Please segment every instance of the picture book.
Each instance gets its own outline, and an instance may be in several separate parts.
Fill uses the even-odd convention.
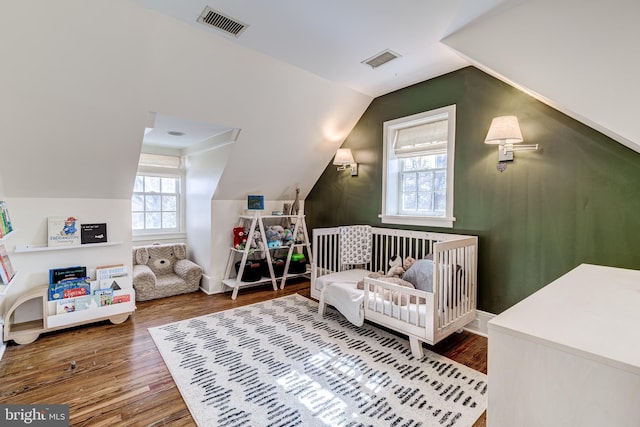
[[[105,295],[112,296],[113,296],[113,290],[109,288],[105,289],[98,289],[94,291],[94,295],[101,296]]]
[[[54,217],[48,217],[48,246],[50,247],[69,246],[80,245],[81,241],[79,227],[77,224],[78,219],[72,216],[63,217],[59,216]]]
[[[130,301],[130,294],[123,294],[121,295],[117,295],[113,296],[112,300],[114,304],[128,302]]]
[[[78,311],[90,309],[94,308],[98,308],[99,304],[94,294],[75,298],[75,310]]]
[[[63,314],[70,313],[76,311],[76,304],[74,299],[65,299],[57,302],[56,307],[56,314]]]
[[[90,295],[90,286],[88,278],[84,278],[82,279],[65,281],[54,284],[49,284],[48,292],[49,296],[49,300],[57,300],[74,296]]]
[[[116,264],[110,265],[100,266],[96,267],[96,280],[100,281],[101,280],[110,278],[114,277],[118,277],[127,275],[127,267],[123,264]]]
[[[10,281],[15,275],[15,271],[11,263],[6,247],[2,244],[0,244],[0,275],[2,278],[2,282],[6,285],[8,285]]]
[[[76,287],[65,289],[64,288],[63,294],[63,298],[73,298],[81,296],[89,295],[89,291],[87,287]]]
[[[99,281],[99,289],[111,289],[115,291],[118,290],[131,288],[132,284],[131,277],[126,275],[125,276],[108,278],[109,279],[103,279]]]
[[[13,229],[10,218],[8,210],[6,201],[0,201],[0,238],[11,232]]]
[[[81,230],[81,244],[103,243],[107,241],[107,223],[97,223],[95,224],[81,224],[80,228]]]
[[[63,281],[83,279],[83,278],[87,277],[86,267],[82,266],[72,266],[72,267],[49,269],[49,283],[52,284],[58,283]]]
[[[100,306],[105,306],[114,304],[113,303],[113,297],[112,295],[108,295],[104,294],[106,295],[101,295],[99,296]]]

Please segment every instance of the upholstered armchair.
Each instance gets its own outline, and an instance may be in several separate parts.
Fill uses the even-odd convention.
[[[201,267],[186,258],[186,246],[183,242],[175,244],[156,244],[137,247],[133,247],[133,286],[136,292],[136,301],[143,301],[191,292],[198,291],[203,271]]]

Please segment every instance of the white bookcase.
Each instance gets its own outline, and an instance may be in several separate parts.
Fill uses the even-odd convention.
[[[307,267],[304,272],[294,273],[289,272],[291,265],[291,258],[294,253],[303,253],[308,267],[312,262],[312,254],[304,215],[263,215],[258,211],[251,215],[241,215],[237,226],[245,228],[248,232],[246,246],[242,249],[230,248],[230,253],[223,280],[223,284],[233,289],[232,299],[236,299],[240,287],[268,283],[272,284],[274,291],[278,289],[278,280],[280,280],[280,289],[284,289],[287,279],[303,276],[308,277],[309,271]],[[256,230],[260,232],[265,248],[263,261],[267,265],[268,275],[263,275],[259,280],[251,281],[243,281],[239,279],[244,277],[247,261],[256,256],[254,251],[253,255],[251,249],[253,241],[253,235]],[[267,247],[266,230],[271,225],[282,225],[283,221],[292,224],[293,244],[272,248]],[[274,254],[278,252],[286,252],[284,270],[281,277],[276,276],[273,266]],[[241,261],[237,273],[234,267],[237,261]],[[296,241],[297,236],[301,236],[300,240]],[[304,250],[306,247],[306,255]]]
[[[42,333],[105,320],[109,320],[114,324],[123,323],[135,310],[135,290],[130,286],[126,286],[122,289],[114,292],[114,296],[129,295],[129,301],[62,314],[56,314],[56,301],[48,301],[48,285],[43,285],[30,290],[21,295],[17,299],[5,313],[2,320],[3,326],[2,340],[7,341],[12,340],[18,344],[27,344],[36,340]],[[56,247],[34,246],[17,246],[14,251],[19,253],[47,251],[60,251],[76,249],[88,249],[103,246],[118,245],[122,242],[103,243]],[[19,322],[14,322],[15,312],[23,305],[33,301],[42,306],[42,319]],[[13,285],[18,276],[17,272],[13,279],[4,291],[0,288],[0,299],[4,296],[9,286]],[[131,278],[126,278],[130,284]]]

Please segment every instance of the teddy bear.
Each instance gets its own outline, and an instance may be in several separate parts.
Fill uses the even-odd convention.
[[[262,259],[266,258],[265,247],[264,243],[262,240],[262,236],[260,231],[256,230],[253,234],[252,238],[251,247],[251,251],[252,253],[257,252],[259,257]]]
[[[389,271],[385,274],[381,271],[368,274],[367,277],[402,286],[414,289],[416,287],[411,283],[402,279],[402,277],[406,271],[417,261],[412,257],[407,257],[403,262],[399,257],[395,256],[389,262],[390,267]],[[402,298],[402,301],[394,301],[402,305],[406,305],[410,302],[415,302],[412,296],[411,301],[407,301],[406,298]],[[357,288],[364,291],[364,278],[357,283]],[[399,297],[398,292],[394,292],[391,298],[397,300]],[[388,294],[388,290],[385,290],[383,296],[386,301]]]
[[[238,250],[241,250],[245,247],[247,239],[247,233],[244,228],[245,227],[234,227],[233,230],[234,241],[233,242],[233,247]]]

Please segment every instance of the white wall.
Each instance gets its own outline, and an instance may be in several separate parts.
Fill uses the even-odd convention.
[[[472,23],[444,39],[444,43],[458,51],[480,68],[523,89],[557,109],[579,120],[635,150],[640,152],[640,128],[637,124],[637,100],[640,96],[640,85],[634,83],[640,71],[640,57],[637,53],[637,42],[640,38],[640,27],[636,24],[640,11],[640,3],[630,0],[596,1],[568,0],[515,1],[515,6]]]
[[[208,31],[189,25],[125,0],[111,0],[107,2],[76,0],[3,2],[0,11],[0,38],[9,42],[0,44],[0,54],[4,64],[0,69],[0,126],[3,130],[2,147],[3,158],[11,158],[0,170],[6,195],[12,197],[49,197],[124,198],[130,197],[144,130],[151,111],[190,120],[241,129],[239,141],[243,143],[229,160],[229,168],[222,176],[216,198],[241,200],[254,189],[255,181],[245,170],[258,174],[272,173],[264,196],[276,200],[292,180],[296,180],[305,196],[372,99],[367,96],[266,56],[239,46]],[[46,181],[39,178],[45,172]]]
[[[11,287],[4,302],[6,308],[21,294],[38,286],[48,284],[48,271],[52,268],[66,267],[79,265],[86,266],[90,274],[94,277],[96,266],[123,263],[131,270],[132,259],[131,250],[131,200],[39,198],[6,198],[16,234],[6,242],[12,264],[19,273],[17,280]],[[82,223],[107,223],[107,237],[109,242],[123,242],[114,246],[102,246],[83,245],[79,248],[39,252],[13,253],[15,246],[47,244],[47,220],[48,216],[74,216]]]

